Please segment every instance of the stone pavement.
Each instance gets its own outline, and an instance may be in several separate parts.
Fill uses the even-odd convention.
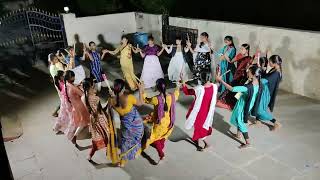
[[[192,98],[182,95],[177,105],[177,113],[176,126],[172,135],[166,145],[166,159],[161,165],[153,165],[152,161],[157,161],[158,157],[154,149],[150,148],[146,151],[146,155],[128,163],[126,167],[122,169],[110,166],[110,162],[105,157],[105,153],[102,149],[93,156],[94,164],[88,162],[86,158],[90,149],[90,139],[79,140],[80,150],[76,148],[62,135],[57,135],[52,131],[53,121],[51,114],[53,110],[59,102],[55,89],[45,81],[40,81],[42,88],[38,89],[36,93],[22,103],[18,102],[19,106],[10,106],[11,101],[7,101],[11,112],[20,116],[24,134],[18,139],[5,143],[12,170],[16,180],[97,180],[106,179],[129,180],[169,180],[173,179],[194,180],[251,180],[255,179],[264,180],[320,180],[320,123],[319,119],[320,102],[280,91],[277,101],[274,116],[284,125],[278,132],[271,132],[267,126],[263,125],[250,127],[249,132],[253,148],[242,150],[238,149],[239,143],[230,137],[229,131],[235,132],[236,128],[228,124],[231,112],[221,109],[216,109],[213,135],[207,139],[212,145],[206,152],[197,152],[195,147],[186,140],[193,132],[184,129],[185,115]],[[117,72],[108,69],[109,76],[117,76]],[[143,112],[151,111],[147,106],[142,108]]]

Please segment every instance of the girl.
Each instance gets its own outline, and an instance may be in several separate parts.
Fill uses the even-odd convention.
[[[261,95],[257,98],[257,102],[258,108],[257,113],[252,115],[256,116],[257,121],[258,120],[265,121],[270,121],[275,125],[271,128],[272,132],[281,127],[281,124],[277,121],[274,118],[272,114],[269,110],[268,106],[270,101],[270,94],[268,86],[268,80],[264,79],[261,79],[262,91]]]
[[[219,76],[217,77],[217,81],[221,82],[227,89],[233,92],[240,92],[242,93],[234,108],[232,112],[230,123],[237,127],[237,133],[236,137],[240,139],[240,132],[242,133],[245,140],[245,143],[240,146],[239,148],[245,148],[249,146],[250,145],[248,131],[247,126],[246,124],[251,111],[253,109],[256,99],[257,98],[260,91],[259,90],[260,85],[259,87],[261,73],[260,69],[256,66],[250,66],[248,72],[248,78],[251,82],[248,84],[244,86],[234,86],[234,87],[226,83],[223,79],[223,77]]]
[[[70,125],[69,123],[69,130],[68,137],[71,138],[72,143],[76,145],[77,147],[76,139],[82,129],[88,125],[90,121],[90,115],[81,98],[84,94],[81,89],[73,84],[73,83],[75,79],[75,75],[73,71],[69,70],[67,70],[65,76],[65,89],[66,95],[68,102],[70,102],[72,106],[72,120]],[[75,133],[73,133],[74,131],[75,129]]]
[[[119,167],[123,167],[128,160],[132,160],[136,158],[141,152],[141,141],[143,136],[144,128],[142,119],[140,115],[135,106],[141,106],[143,103],[143,87],[139,85],[139,89],[140,97],[138,100],[132,95],[127,92],[125,88],[125,82],[121,79],[116,79],[114,82],[114,96],[111,100],[111,104],[115,110],[119,113],[121,122],[121,138],[120,147],[121,151]]]
[[[199,84],[201,83],[199,79],[200,79],[200,76],[201,72],[205,72],[210,73],[211,71],[211,53],[210,55],[211,50],[211,46],[208,39],[209,37],[208,33],[204,32],[200,34],[200,44],[197,45],[195,49],[192,49],[191,42],[187,41],[187,46],[191,53],[195,54],[196,53],[197,53],[195,58],[194,69],[194,78],[198,79],[199,80]]]
[[[231,83],[233,79],[233,75],[235,70],[235,67],[232,61],[236,54],[236,48],[235,48],[232,36],[226,36],[224,39],[224,41],[226,45],[218,51],[219,59],[220,59],[219,68],[220,68],[218,72],[220,72],[220,74],[225,74],[228,70],[232,71],[222,76],[223,80],[224,81],[229,84]],[[225,90],[226,89],[224,85],[220,85],[219,90],[220,93],[223,93]]]
[[[209,147],[208,142],[204,139],[208,136],[212,134],[212,124],[214,113],[216,103],[217,89],[217,85],[209,82],[210,77],[207,73],[203,72],[200,75],[201,84],[192,89],[187,88],[187,86],[183,83],[183,91],[185,95],[192,95],[196,97],[189,109],[187,115],[187,120],[185,124],[188,130],[194,127],[194,133],[192,139],[196,144],[198,152]],[[200,147],[199,140],[202,140],[204,143],[204,148]]]
[[[188,74],[189,75],[191,72],[190,72],[188,64],[186,62],[185,53],[189,51],[190,50],[186,47],[184,48],[181,43],[182,43],[182,40],[180,36],[179,36],[177,37],[176,38],[176,47],[173,48],[173,45],[170,46],[170,50],[165,44],[164,47],[165,49],[168,54],[171,54],[172,57],[168,68],[168,76],[170,81],[178,81],[182,80],[180,78],[181,76],[183,81],[187,81],[189,78]]]
[[[282,60],[280,56],[276,55],[272,55],[269,59],[269,65],[271,68],[271,70],[267,73],[264,76],[264,78],[268,80],[269,83],[268,84],[270,95],[271,97],[269,105],[270,111],[273,112],[275,102],[279,86],[280,83],[282,79]]]
[[[230,84],[233,86],[237,86],[244,85],[247,80],[247,75],[246,71],[248,66],[252,64],[253,60],[252,60],[251,56],[249,56],[250,49],[250,45],[248,44],[242,44],[241,48],[240,49],[240,53],[230,62],[232,63],[237,62],[237,67],[232,81]],[[217,106],[221,108],[226,108],[224,109],[232,110],[234,106],[237,101],[238,100],[234,97],[236,93],[226,90],[221,94],[217,103]]]
[[[90,65],[91,75],[96,81],[98,85],[98,89],[100,92],[101,88],[101,82],[103,82],[103,79],[102,74],[103,74],[101,66],[101,62],[100,62],[104,57],[107,52],[107,50],[103,50],[102,53],[103,51],[102,57],[97,51],[96,45],[95,43],[91,41],[89,44],[89,51],[86,50],[86,46],[84,46],[84,50],[83,59],[85,59],[85,56],[89,57],[90,61]]]
[[[56,55],[52,53],[48,55],[49,69],[50,74],[53,79],[58,73],[58,71],[64,71],[64,67],[63,67],[62,63],[60,63]],[[58,105],[54,112],[52,114],[53,117],[58,117],[58,112],[60,108],[60,105]]]
[[[151,34],[148,38],[148,45],[145,46],[143,50],[139,49],[138,49],[142,58],[145,58],[142,72],[141,76],[141,80],[144,82],[145,88],[150,88],[155,86],[156,84],[156,80],[160,78],[163,78],[164,76],[158,56],[160,56],[162,53],[164,49],[159,50],[158,46],[154,44],[154,39],[152,35]]]
[[[70,120],[72,117],[70,116],[71,108],[71,104],[67,101],[65,92],[64,81],[64,71],[58,71],[57,75],[54,78],[54,83],[59,95],[60,101],[60,109],[59,114],[53,129],[57,134],[65,132],[70,122]]]
[[[96,95],[96,91],[94,88],[93,80],[88,78],[83,82],[83,86],[84,92],[86,105],[90,113],[90,129],[92,140],[92,148],[88,157],[89,162],[90,161],[95,152],[103,148],[107,148],[107,157],[111,160],[113,164],[117,163],[117,149],[115,145],[114,139],[115,135],[115,131],[112,118],[108,111],[107,113],[104,113],[102,106],[101,106],[99,97]],[[111,142],[113,138],[113,143]]]
[[[166,89],[165,80],[163,78],[156,80],[156,87],[160,94],[151,98],[146,98],[146,95],[144,95],[144,99],[146,103],[154,106],[154,111],[150,120],[149,118],[146,122],[152,123],[152,127],[151,134],[149,138],[146,143],[146,147],[144,149],[150,145],[154,147],[157,151],[159,156],[159,162],[164,159],[165,156],[163,150],[165,146],[165,140],[169,137],[172,132],[174,126],[175,118],[175,104],[178,99],[180,86],[178,85],[174,93],[170,94],[166,94]]]
[[[267,73],[268,61],[268,60],[266,56],[264,57],[260,57],[259,60],[258,65],[261,69],[263,78],[266,74]]]
[[[137,84],[138,84],[136,75],[134,74],[134,70],[132,58],[132,50],[134,53],[138,53],[138,50],[132,46],[133,45],[128,42],[128,37],[124,35],[124,36],[121,37],[121,44],[118,48],[113,51],[105,50],[109,53],[113,55],[114,55],[120,52],[120,61],[121,69],[126,80],[131,90],[134,91],[137,89]]]

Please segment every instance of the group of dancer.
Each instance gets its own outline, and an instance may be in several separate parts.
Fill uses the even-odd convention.
[[[50,73],[60,98],[60,105],[53,130],[57,133],[64,133],[73,144],[77,146],[77,137],[84,128],[89,126],[92,140],[92,148],[88,156],[89,161],[98,149],[106,148],[108,157],[112,163],[122,167],[130,160],[135,159],[142,151],[151,146],[157,150],[159,157],[159,162],[165,158],[164,150],[166,141],[173,130],[175,123],[176,103],[179,99],[180,89],[186,95],[194,96],[194,100],[190,106],[186,116],[185,126],[187,130],[194,128],[192,140],[200,152],[207,149],[210,145],[206,138],[212,134],[215,108],[224,108],[232,111],[230,123],[238,129],[234,136],[240,140],[243,134],[244,141],[239,148],[245,148],[250,146],[247,124],[251,118],[253,123],[269,121],[272,123],[272,130],[279,128],[280,124],[272,115],[278,88],[282,78],[282,59],[277,55],[273,55],[268,58],[267,53],[263,56],[259,51],[251,58],[250,53],[250,44],[241,44],[240,53],[236,54],[236,49],[231,36],[227,36],[223,39],[226,45],[218,51],[214,49],[209,41],[209,35],[204,31],[200,36],[200,42],[194,49],[188,37],[184,46],[181,36],[176,37],[176,45],[165,45],[159,46],[154,43],[154,38],[149,36],[147,45],[142,49],[131,44],[127,36],[122,36],[120,46],[113,51],[105,49],[98,53],[94,42],[89,42],[89,50],[83,45],[83,55],[77,55],[74,47],[68,47],[66,56],[60,52],[49,55],[50,67]],[[120,52],[120,63],[124,78],[114,80],[113,87],[110,86],[108,80],[101,67],[101,60],[106,54],[115,55]],[[174,91],[169,92],[162,68],[158,57],[165,51],[172,56],[168,69],[168,79],[175,83],[176,87]],[[81,79],[79,83],[75,83],[77,76],[75,69],[81,60],[90,60],[90,77]],[[132,53],[139,53],[144,60],[143,70],[140,79],[135,75],[133,66]],[[103,106],[97,93],[101,90],[101,86],[96,86],[104,82],[107,86],[109,97]],[[154,106],[153,113],[142,118],[137,107],[147,104]],[[117,133],[112,109],[120,115],[120,124],[121,134]],[[150,98],[145,90],[154,87],[159,94]],[[187,62],[187,53],[193,53],[193,67]],[[138,97],[133,95],[137,89]],[[145,133],[148,127],[150,133]],[[189,83],[191,80],[196,83]]]

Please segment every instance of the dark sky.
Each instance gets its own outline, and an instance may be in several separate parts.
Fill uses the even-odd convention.
[[[292,1],[284,0],[239,0],[235,1],[221,0],[177,0],[176,7],[171,11],[171,15],[176,16],[192,17],[205,19],[209,19],[256,24],[300,29],[320,31],[320,0],[290,0]]]
[[[169,0],[172,1],[176,1],[170,11],[170,16],[179,16],[195,18],[228,21],[271,26],[292,28],[293,29],[298,29],[320,31],[320,0]],[[69,2],[70,4],[79,16],[88,16],[85,13],[80,11],[81,8],[77,7],[77,0],[57,0],[53,1],[43,1],[47,7],[51,2],[49,9],[63,2],[64,3]],[[143,8],[130,5],[129,0],[117,0],[122,6],[122,10],[119,12],[134,11],[140,11],[147,12]],[[91,3],[95,3],[95,0],[87,0]],[[63,9],[59,7],[59,9]]]

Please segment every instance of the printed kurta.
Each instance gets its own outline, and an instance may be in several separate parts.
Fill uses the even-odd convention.
[[[231,116],[230,123],[237,127],[242,133],[248,132],[247,126],[244,121],[244,111],[246,102],[248,97],[247,94],[248,88],[244,86],[235,86],[234,88],[233,86],[232,92],[241,92],[242,94],[236,104],[232,112]],[[253,107],[258,94],[259,87],[258,85],[254,85],[253,88],[253,93],[251,101],[249,107],[249,113]]]
[[[100,63],[101,59],[99,53],[95,51],[94,51],[89,54],[92,56],[92,60],[90,61],[90,65],[91,73],[97,81],[98,82],[102,82],[103,80],[102,76],[101,61]]]
[[[221,75],[230,70],[230,72],[222,76],[223,81],[224,81],[229,84],[232,82],[234,73],[235,71],[235,65],[232,63],[230,63],[226,60],[221,60],[219,64],[220,71]],[[236,50],[235,47],[225,45],[227,46],[225,46],[219,50],[218,54],[223,55],[225,55],[229,57],[230,61],[234,58],[236,54]],[[226,89],[224,85],[220,85],[219,90],[220,93],[223,93]]]

